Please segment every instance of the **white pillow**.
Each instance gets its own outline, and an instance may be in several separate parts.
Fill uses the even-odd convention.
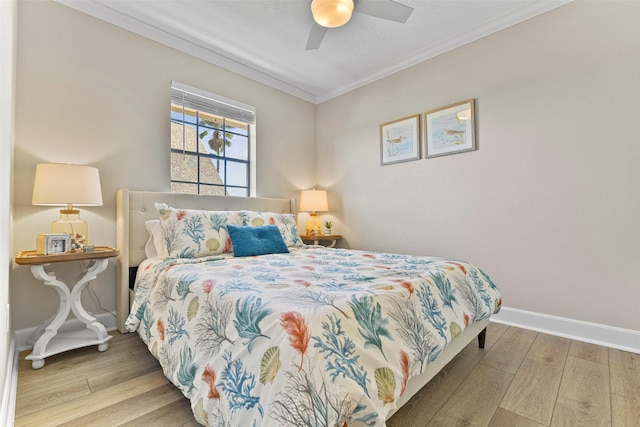
[[[150,234],[149,237],[144,247],[145,255],[146,259],[157,257],[157,253],[153,240],[153,239]]]
[[[150,258],[159,256],[163,258],[168,258],[168,253],[164,242],[160,220],[149,220],[144,223],[149,234],[149,238],[145,246],[145,253],[147,258]]]

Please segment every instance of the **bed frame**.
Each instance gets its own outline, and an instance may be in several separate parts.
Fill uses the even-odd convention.
[[[155,202],[165,203],[177,208],[212,210],[242,210],[265,211],[283,213],[297,213],[295,199],[258,198],[254,197],[211,196],[161,192],[137,191],[122,189],[117,192],[117,247],[119,251],[117,266],[117,328],[122,333],[127,333],[124,326],[133,298],[133,294],[130,286],[138,266],[145,258],[144,247],[148,239],[145,221],[158,218]],[[477,337],[480,348],[484,348],[486,328],[489,323],[489,319],[473,323],[451,342],[434,362],[430,363],[422,374],[409,380],[402,397],[398,399],[396,408],[389,413],[387,419],[423,387],[450,361],[472,341]]]

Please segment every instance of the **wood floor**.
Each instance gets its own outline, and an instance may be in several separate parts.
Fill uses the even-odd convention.
[[[422,390],[388,421],[388,427],[420,426],[595,426],[640,427],[640,355],[492,323],[488,329],[485,350],[480,350],[475,340],[457,356]],[[157,362],[135,334],[122,335],[113,331],[108,352],[98,353],[95,347],[76,350],[48,358],[44,367],[36,372],[24,358],[29,352],[21,353],[16,404],[15,426],[196,426],[189,404],[182,394],[165,379]]]

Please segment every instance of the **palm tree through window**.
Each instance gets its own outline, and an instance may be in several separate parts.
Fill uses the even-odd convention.
[[[244,121],[211,112],[215,108],[208,108],[211,100],[192,93],[182,93],[172,86],[171,119],[171,191],[195,194],[249,196],[250,180],[250,150],[251,124]]]

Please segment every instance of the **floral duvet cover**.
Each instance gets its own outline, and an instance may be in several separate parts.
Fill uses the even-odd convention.
[[[422,372],[430,362],[436,359],[445,346],[474,321],[487,318],[501,308],[499,290],[485,273],[471,264],[455,260],[315,247],[309,247],[282,254],[243,258],[225,256],[191,259],[170,258],[143,263],[139,268],[135,298],[127,324],[128,331],[137,331],[160,363],[166,376],[190,399],[195,418],[205,426],[346,426],[358,421],[368,426],[384,426],[386,415],[403,393],[408,380]]]

